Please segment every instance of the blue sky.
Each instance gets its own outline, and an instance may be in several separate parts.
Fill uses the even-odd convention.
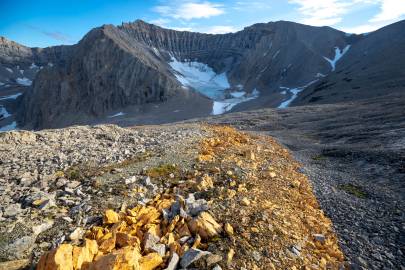
[[[286,20],[317,26],[327,25],[351,33],[359,33],[370,32],[383,26],[405,18],[405,0],[250,0],[229,1],[225,0],[146,0],[142,1],[116,0],[0,0],[1,19],[0,24],[0,35],[28,46],[43,47],[62,44],[73,44],[77,42],[92,28],[105,24],[119,25],[123,22],[130,22],[140,19],[165,27],[174,29],[212,33],[222,33],[238,31],[253,23]]]

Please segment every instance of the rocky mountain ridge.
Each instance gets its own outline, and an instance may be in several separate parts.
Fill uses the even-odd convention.
[[[204,98],[183,86],[176,78],[176,73],[168,64],[173,56],[179,61],[191,60],[206,64],[219,74],[225,72],[230,84],[230,89],[242,89],[248,93],[256,89],[264,96],[271,96],[277,100],[283,99],[279,92],[279,86],[293,84],[305,84],[314,79],[318,73],[327,73],[330,67],[324,56],[333,58],[334,46],[345,47],[349,40],[344,33],[328,27],[318,28],[287,22],[280,22],[254,25],[236,33],[220,35],[214,35],[168,30],[140,21],[119,26],[106,25],[92,30],[76,45],[72,47],[70,57],[51,68],[40,72],[33,85],[33,89],[23,97],[18,117],[21,126],[39,128],[65,125],[97,118],[114,111],[130,106],[138,106],[149,103],[162,102],[175,96],[187,99]]]
[[[120,26],[106,25],[93,29],[77,45],[52,47],[43,49],[31,49],[3,40],[0,74],[5,74],[3,87],[8,94],[27,92],[15,102],[9,101],[3,103],[13,116],[1,121],[1,125],[13,123],[20,128],[35,129],[61,127],[74,124],[123,123],[127,125],[176,121],[230,111],[241,111],[266,107],[283,107],[316,103],[332,103],[380,96],[404,89],[402,68],[404,56],[402,34],[404,21],[388,26],[368,35],[349,35],[329,27],[314,27],[284,21],[256,24],[235,33],[216,35],[169,30],[139,20],[133,23],[124,23]],[[214,80],[222,97],[216,99],[207,94]],[[10,70],[11,59],[16,59]],[[15,56],[7,58],[7,54]]]

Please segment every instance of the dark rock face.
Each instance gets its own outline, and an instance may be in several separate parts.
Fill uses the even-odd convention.
[[[347,43],[345,33],[326,27],[313,27],[287,22],[280,22],[254,25],[234,34],[215,35],[168,30],[140,21],[133,23],[125,23],[118,27],[107,25],[92,30],[76,45],[69,47],[69,54],[64,50],[48,48],[46,55],[52,55],[60,59],[54,67],[49,67],[41,71],[34,82],[32,90],[24,95],[18,118],[20,126],[37,129],[41,128],[62,126],[82,122],[102,116],[111,111],[122,108],[154,102],[161,102],[176,96],[190,96],[175,77],[168,63],[172,55],[179,60],[190,59],[207,64],[219,73],[226,72],[232,88],[240,84],[249,92],[256,88],[264,95],[279,92],[279,86],[292,86],[309,83],[318,72],[327,72],[331,68],[322,56],[332,57],[335,46],[344,47]],[[192,98],[206,99],[195,93]]]
[[[355,40],[346,55],[340,60],[335,72],[331,73],[327,76],[301,93],[292,105],[299,105],[343,102],[369,98],[372,98],[405,91],[405,21],[399,22],[385,27]]]

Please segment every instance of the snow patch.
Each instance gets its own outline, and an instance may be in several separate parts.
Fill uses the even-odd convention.
[[[6,68],[7,71],[11,73],[13,73],[13,70],[9,68]]]
[[[315,77],[318,78],[322,78],[327,76],[321,73],[317,73]]]
[[[38,68],[38,66],[34,63],[33,62],[29,68],[31,69]]]
[[[125,115],[127,113],[120,112],[113,115],[107,117],[112,118]]]
[[[25,86],[30,86],[32,83],[33,82],[29,79],[25,77],[21,78],[17,78],[16,81],[19,84]]]
[[[53,67],[55,65],[51,62],[49,62],[48,65],[49,67]]]
[[[18,97],[22,95],[22,93],[15,93],[17,94],[1,97],[0,96],[0,100],[15,99],[19,98]]]
[[[277,107],[279,108],[287,108],[294,99],[296,99],[296,98],[301,91],[302,91],[307,87],[318,81],[318,79],[317,79],[310,82],[304,86],[295,88],[280,87],[282,89],[287,89],[291,95],[291,97],[283,102]],[[284,90],[283,92],[285,92]]]
[[[215,115],[222,114],[230,110],[238,104],[258,97],[260,92],[255,89],[250,95],[243,91],[243,85],[240,84],[235,87],[240,91],[231,92],[230,94],[233,98],[225,99],[225,90],[230,88],[226,72],[218,74],[210,67],[206,64],[195,61],[187,60],[187,59],[183,62],[178,61],[172,54],[171,57],[171,62],[168,63],[175,72],[174,74],[179,82],[185,87],[191,87],[213,100],[213,107],[212,114]]]
[[[11,115],[4,107],[0,105],[0,113],[1,119],[4,118],[10,117]]]
[[[323,58],[328,61],[331,65],[332,69],[332,71],[335,71],[336,64],[347,52],[350,48],[351,45],[347,45],[343,50],[341,50],[337,47],[335,47],[335,54],[334,59],[330,59],[326,57]]]
[[[0,82],[0,86],[6,85],[2,82]]]
[[[176,73],[174,74],[179,82],[186,86],[192,87],[204,95],[210,98],[215,99],[219,99],[223,98],[223,91],[229,88],[230,86],[225,72],[219,74],[215,73],[213,69],[207,65],[203,63],[192,61],[181,62],[177,60],[173,55],[169,64]]]
[[[154,52],[157,56],[160,56],[160,53],[157,48],[153,47],[152,48]]]
[[[17,125],[16,121],[12,122],[11,124],[4,126],[0,128],[0,132],[11,131],[11,130],[15,130],[17,129]]]
[[[246,92],[242,91],[237,91],[239,92],[231,92],[230,95],[235,98],[240,98],[246,95]]]
[[[247,95],[246,94],[240,97],[236,97],[229,99],[225,99],[221,101],[214,101],[212,115],[219,115],[231,110],[236,105],[247,101],[252,100],[258,97],[260,93],[257,89],[254,89],[252,93]]]

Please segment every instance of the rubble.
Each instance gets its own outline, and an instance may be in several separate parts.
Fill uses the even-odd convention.
[[[37,269],[102,269],[178,269],[182,267],[205,269],[298,269],[315,266],[321,268],[326,265],[336,268],[341,267],[344,258],[340,250],[331,224],[319,207],[306,177],[297,170],[298,164],[290,157],[288,152],[269,137],[248,135],[227,127],[208,127],[202,127],[189,145],[182,143],[188,137],[184,135],[174,148],[165,145],[158,149],[148,148],[153,157],[146,159],[141,158],[95,167],[81,167],[70,165],[66,170],[46,171],[47,187],[22,187],[18,196],[14,190],[5,185],[0,186],[5,191],[4,204],[0,210],[10,227],[13,220],[30,217],[34,220],[24,234],[18,234],[27,244],[17,242],[12,238],[8,239],[6,249],[17,243],[16,250],[20,250],[18,259],[7,253],[0,261],[23,259],[32,253],[34,261],[40,257]],[[135,145],[116,142],[120,140],[127,142],[139,135],[128,135],[121,129],[118,133],[108,129],[107,133],[102,133],[100,144],[118,153],[123,145]],[[54,199],[54,205],[40,209],[40,205],[49,198]],[[19,204],[16,215],[9,216],[14,204]],[[76,149],[70,154],[87,155]],[[52,167],[54,163],[49,162],[46,168]],[[140,134],[132,130],[128,134]],[[8,164],[5,169],[13,171]],[[11,174],[7,181],[13,182]],[[161,136],[157,131],[153,136]]]

